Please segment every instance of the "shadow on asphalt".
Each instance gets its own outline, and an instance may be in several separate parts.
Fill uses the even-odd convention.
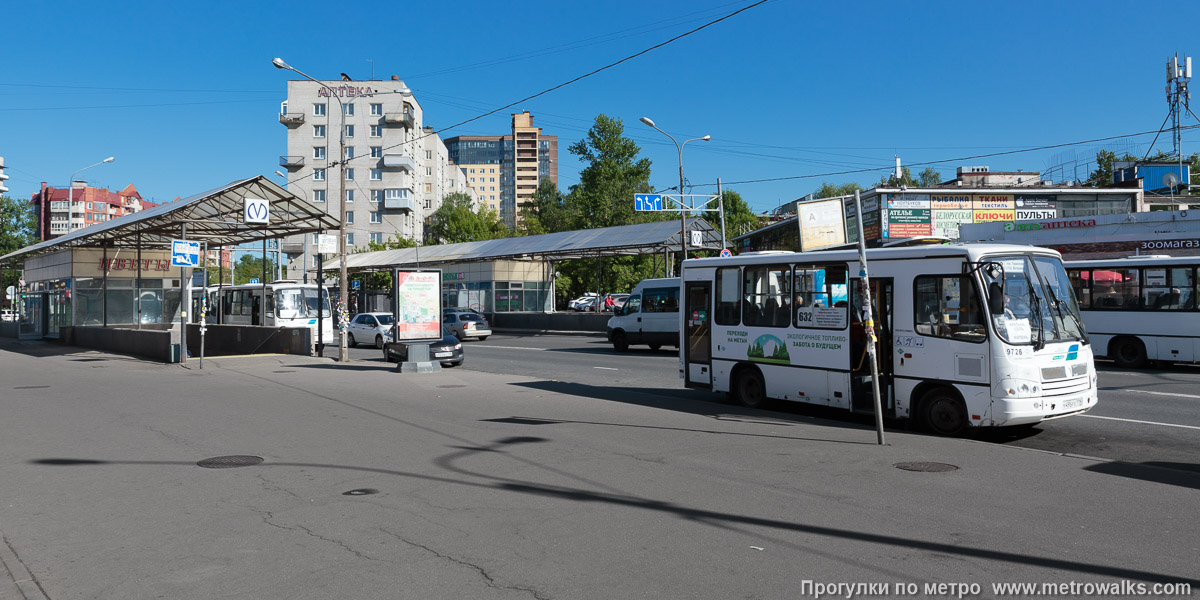
[[[1084,468],[1089,471],[1163,484],[1172,485],[1194,489],[1200,489],[1200,464],[1158,461],[1136,463],[1116,461],[1114,462],[1098,463]]]
[[[1039,555],[1027,551],[1011,552],[956,542],[946,543],[808,523],[802,521],[752,516],[739,512],[704,509],[612,491],[602,491],[519,480],[467,469],[458,464],[459,460],[483,452],[508,453],[512,445],[546,442],[547,438],[519,436],[499,439],[489,444],[452,447],[453,452],[435,459],[434,463],[445,471],[444,475],[355,465],[285,462],[266,462],[240,467],[246,469],[292,468],[327,469],[365,473],[458,486],[464,486],[580,503],[584,506],[604,505],[674,517],[693,523],[703,523],[726,529],[748,528],[773,530],[852,541],[958,557],[964,557],[1094,575],[1151,582],[1176,583],[1183,582],[1200,588],[1200,579],[1115,565],[1096,564],[1096,557],[1075,560],[1057,555]],[[99,467],[118,465],[178,466],[185,468],[199,468],[196,461],[107,460],[88,458],[43,458],[27,461],[31,464],[54,468]],[[806,549],[783,542],[797,550]]]

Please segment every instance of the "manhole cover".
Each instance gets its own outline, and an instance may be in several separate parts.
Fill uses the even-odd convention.
[[[204,459],[196,463],[199,467],[216,469],[233,468],[251,466],[260,464],[265,461],[262,457],[249,455],[233,455],[229,456],[222,456]]]
[[[959,467],[951,464],[934,462],[904,462],[893,465],[900,469],[908,471],[925,472],[944,472],[958,470]]]
[[[342,494],[344,495],[351,496],[370,495],[379,493],[379,490],[370,488],[365,488],[361,489],[356,489],[347,491]]]
[[[467,387],[466,385],[458,384],[449,384],[445,385],[441,385],[435,386],[438,388],[463,388]]]

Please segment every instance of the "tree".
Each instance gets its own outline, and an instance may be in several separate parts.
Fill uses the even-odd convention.
[[[252,254],[248,253],[242,255],[234,267],[233,284],[237,285],[251,283],[251,280],[256,278],[263,282],[264,260],[261,254]],[[267,281],[271,279],[275,273],[274,260],[267,256],[265,263],[265,269]]]
[[[0,255],[5,255],[33,244],[36,240],[35,234],[36,220],[32,203],[28,200],[14,199],[8,196],[0,196]],[[0,282],[0,290],[5,289],[9,286],[15,286],[18,282],[18,273],[6,268],[3,272],[3,278]]]
[[[851,195],[856,191],[861,191],[864,189],[857,183],[849,183],[838,185],[822,182],[821,186],[813,192],[813,199],[827,198]]]
[[[1100,149],[1096,154],[1095,161],[1097,166],[1089,175],[1087,180],[1082,184],[1093,187],[1107,187],[1114,184],[1114,164],[1118,162],[1136,162],[1141,163],[1157,161],[1171,161],[1175,157],[1160,150],[1153,155],[1145,158],[1135,156],[1127,152],[1119,156],[1111,151]],[[1196,172],[1197,156],[1193,155],[1190,161],[1193,165],[1192,170],[1194,176]],[[1146,189],[1154,189],[1159,187],[1158,182],[1147,182]]]
[[[658,213],[635,211],[633,199],[635,193],[647,193],[652,190],[649,183],[651,160],[639,157],[640,149],[635,142],[623,136],[624,128],[622,121],[601,114],[596,117],[594,123],[583,139],[570,146],[569,152],[587,165],[580,171],[580,183],[571,188],[567,201],[574,218],[573,229],[598,228],[652,221],[664,218]]]
[[[755,230],[760,227],[759,219],[737,191],[730,190],[722,190],[725,213],[725,221],[726,235],[729,239]],[[719,227],[719,221],[712,224]]]
[[[465,193],[455,192],[444,197],[442,204],[430,219],[430,235],[438,244],[457,243],[511,237],[511,231],[501,223],[496,213],[482,206],[477,210],[472,210],[472,198]]]
[[[939,172],[931,166],[924,169],[918,176],[918,185],[921,187],[935,187],[941,184],[941,176]]]
[[[894,171],[886,175],[881,176],[878,186],[895,187],[905,186],[916,187],[918,184],[918,180],[914,179],[908,167],[901,167],[901,177],[896,177]]]
[[[565,197],[558,189],[556,183],[548,179],[542,179],[532,202],[522,209],[522,222],[517,231],[518,235],[536,235],[571,230],[573,218]]]

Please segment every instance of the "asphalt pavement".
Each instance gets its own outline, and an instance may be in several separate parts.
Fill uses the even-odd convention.
[[[1192,473],[984,443],[889,432],[887,446],[878,446],[870,428],[653,394],[618,381],[566,382],[536,376],[451,369],[432,374],[399,374],[380,360],[337,364],[328,359],[288,356],[211,359],[170,366],[73,348],[0,339],[0,585],[0,598],[787,598],[812,597],[813,584],[979,584],[979,597],[996,597],[992,583],[1137,582],[1199,584],[1200,526],[1195,518],[1200,478]],[[204,468],[203,460],[234,456],[216,464],[236,468]]]

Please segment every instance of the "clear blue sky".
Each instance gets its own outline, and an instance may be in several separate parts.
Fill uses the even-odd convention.
[[[601,113],[619,118],[653,164],[652,185],[663,189],[677,184],[677,154],[669,139],[637,121],[645,115],[679,139],[711,135],[714,141],[688,143],[684,156],[686,175],[701,193],[719,177],[761,211],[811,192],[823,182],[873,184],[899,153],[905,165],[1157,130],[1166,116],[1164,62],[1175,53],[1194,56],[1200,74],[1200,3],[1058,2],[815,2],[772,0],[628,62],[441,135],[506,134],[510,113],[528,109],[546,134],[560,136],[560,188],[577,183],[580,164],[567,150]],[[12,2],[2,12],[5,57],[0,77],[0,155],[7,159],[10,195],[28,199],[43,180],[62,187],[73,171],[113,155],[117,161],[81,173],[91,185],[120,189],[131,182],[151,201],[189,196],[244,177],[273,173],[285,148],[285,129],[276,118],[289,73],[271,67],[276,55],[317,78],[337,79],[342,71],[357,79],[402,77],[424,108],[425,124],[441,129],[580,76],[749,5],[754,1],[572,2],[531,0],[519,14],[504,3],[438,2],[289,2]],[[1109,142],[938,164],[945,180],[961,165],[988,165],[994,170],[1042,171],[1066,161],[1068,177],[1101,147],[1144,154],[1152,134]],[[1184,152],[1200,152],[1200,130],[1184,133]],[[832,172],[871,168],[877,172],[836,175]],[[1170,150],[1170,137],[1164,133],[1156,147]]]

